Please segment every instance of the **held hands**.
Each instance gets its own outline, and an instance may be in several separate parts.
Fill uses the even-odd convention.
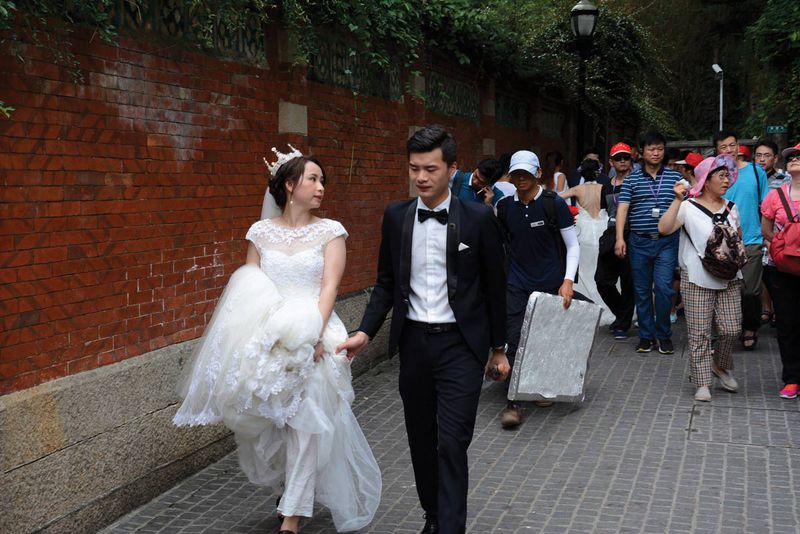
[[[558,293],[563,299],[563,305],[565,309],[569,308],[571,304],[573,296],[573,281],[571,280],[565,279],[559,289]]]
[[[351,360],[362,350],[366,347],[369,342],[369,338],[366,333],[358,330],[355,334],[336,347],[335,352],[338,353],[343,350],[347,350],[347,358]]]
[[[510,371],[510,366],[504,349],[495,351],[493,350],[487,363],[485,370],[485,376],[495,381],[501,381],[506,379]]]

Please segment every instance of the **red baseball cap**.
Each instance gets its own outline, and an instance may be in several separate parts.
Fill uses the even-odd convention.
[[[610,152],[610,158],[620,153],[625,153],[630,154],[632,153],[631,148],[628,144],[620,142],[612,146]]]
[[[738,155],[742,155],[746,157],[750,157],[750,150],[746,145],[740,144],[739,143],[738,150]]]
[[[704,157],[700,153],[694,152],[689,152],[683,160],[676,161],[675,163],[679,165],[687,165],[693,167],[697,167],[698,164],[703,161]]]

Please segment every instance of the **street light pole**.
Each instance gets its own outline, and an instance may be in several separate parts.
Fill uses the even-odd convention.
[[[585,114],[583,106],[586,96],[587,70],[586,65],[588,57],[588,46],[581,46],[579,65],[579,88],[578,97],[579,103],[577,111],[576,160],[580,165],[585,143]]]
[[[585,102],[587,77],[586,66],[591,50],[591,40],[596,28],[599,11],[591,0],[580,0],[571,10],[570,14],[572,31],[575,38],[580,57],[579,62],[579,80],[578,103],[576,122],[577,129],[576,138],[576,159],[580,164],[585,140],[585,115],[583,106]]]
[[[723,111],[724,89],[724,70],[716,63],[712,65],[712,69],[716,74],[719,79],[719,130],[722,131],[723,129]]]

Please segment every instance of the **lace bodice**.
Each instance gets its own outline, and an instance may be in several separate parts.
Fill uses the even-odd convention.
[[[320,292],[324,263],[324,247],[330,241],[338,236],[349,236],[341,223],[330,219],[323,219],[300,228],[289,228],[276,223],[270,219],[265,219],[252,224],[245,238],[254,243],[261,257],[261,269],[270,277],[283,297],[297,297],[301,296],[318,297]]]

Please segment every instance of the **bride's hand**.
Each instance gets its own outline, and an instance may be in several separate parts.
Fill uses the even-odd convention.
[[[314,359],[315,363],[319,362],[323,357],[324,350],[323,346],[322,341],[321,341],[316,344],[314,354]]]

